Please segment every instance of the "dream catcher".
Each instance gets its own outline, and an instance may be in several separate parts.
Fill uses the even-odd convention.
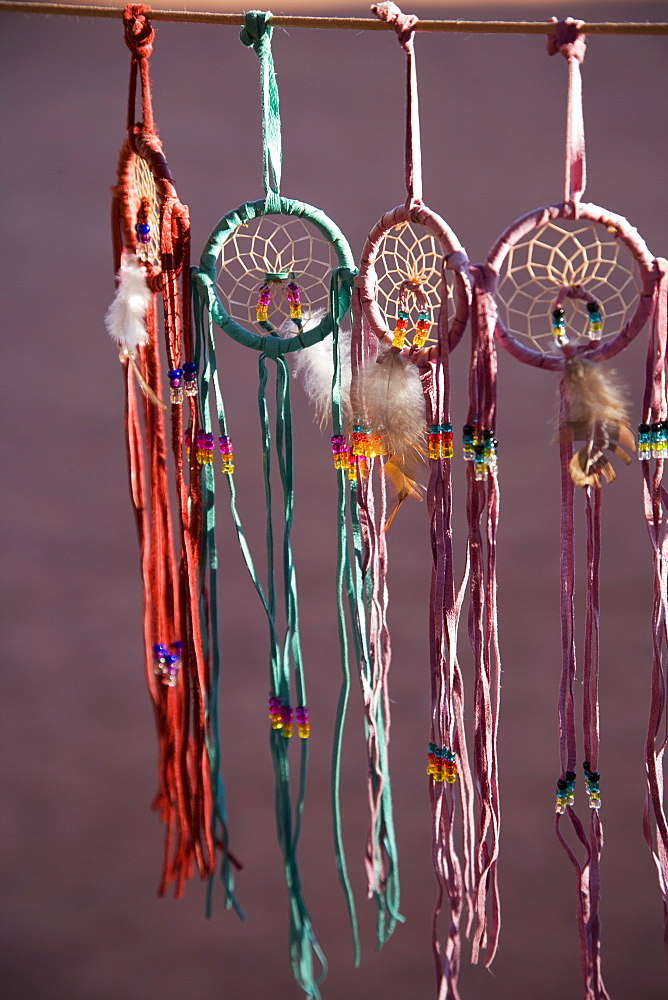
[[[206,598],[200,595],[198,561],[201,505],[196,478],[190,493],[186,487],[181,448],[184,403],[191,416],[196,412],[197,380],[192,354],[188,299],[190,233],[187,209],[179,202],[153,121],[148,62],[155,34],[146,16],[149,7],[126,6],[123,17],[126,42],[132,54],[126,139],[121,149],[113,205],[112,228],[117,279],[117,293],[105,320],[109,332],[118,345],[126,386],[126,432],[131,494],[139,538],[144,597],[145,666],[159,737],[159,790],[155,804],[166,827],[161,894],[174,882],[177,897],[194,867],[203,878],[213,873],[215,845],[222,847],[226,883],[231,893],[231,876],[221,789],[217,788],[217,762],[209,712],[209,664],[200,628],[200,614],[206,615]],[[169,379],[164,379],[159,338],[158,311],[161,315]],[[138,79],[141,93],[141,122],[135,123],[135,104]],[[176,490],[176,518],[170,510],[170,489]],[[168,449],[175,482],[170,484]]]
[[[433,819],[433,855],[438,885],[432,940],[439,996],[456,998],[464,900],[469,912],[468,931],[476,920],[472,958],[476,962],[483,947],[489,964],[495,951],[498,926],[496,875],[498,808],[495,750],[497,705],[490,692],[490,671],[497,665],[494,548],[497,501],[495,446],[493,434],[493,343],[477,344],[473,353],[471,433],[466,456],[471,458],[469,482],[469,555],[462,585],[455,586],[451,530],[453,433],[450,417],[450,353],[462,338],[472,291],[466,254],[449,226],[423,203],[417,88],[413,38],[416,17],[403,15],[392,2],[373,6],[375,15],[394,26],[407,58],[406,115],[406,203],[383,216],[367,238],[354,291],[351,404],[353,427],[349,464],[354,494],[353,523],[357,544],[357,589],[366,602],[368,646],[360,664],[366,714],[372,820],[368,844],[369,890],[377,896],[388,889],[383,880],[396,878],[386,757],[390,723],[387,684],[391,653],[387,619],[387,532],[401,505],[410,498],[421,499],[420,474],[429,467],[427,498],[433,560],[430,601],[430,657],[432,716],[426,762]],[[471,771],[464,727],[464,685],[457,653],[457,638],[462,602],[470,574],[471,592],[469,631],[475,656],[476,748]],[[449,902],[447,942],[442,946],[438,919],[446,896]],[[483,561],[480,524],[486,518],[488,555]],[[461,834],[454,831],[458,797],[461,804]],[[492,920],[488,920],[488,895],[492,900]],[[477,818],[473,783],[478,790]]]
[[[478,322],[488,333],[495,326],[499,344],[521,362],[561,373],[559,423],[561,474],[561,586],[562,670],[559,701],[559,732],[561,767],[556,794],[556,833],[575,870],[578,889],[578,916],[585,998],[598,1000],[608,997],[601,975],[599,921],[600,865],[602,842],[598,712],[599,654],[599,575],[602,486],[614,480],[618,469],[630,463],[635,444],[624,395],[613,375],[600,365],[626,347],[651,317],[646,390],[639,436],[639,457],[643,461],[645,512],[655,558],[654,643],[651,710],[646,755],[648,791],[644,820],[645,836],[654,854],[665,900],[668,870],[668,833],[661,803],[661,761],[666,739],[659,732],[665,707],[666,675],[662,653],[666,624],[666,539],[663,525],[667,494],[661,484],[666,447],[666,263],[654,259],[638,234],[625,219],[580,200],[585,188],[585,157],[580,68],[586,48],[577,21],[558,22],[547,46],[551,55],[559,52],[567,59],[569,74],[564,202],[539,209],[517,220],[495,243],[479,276]],[[577,749],[574,698],[576,655],[574,628],[574,527],[576,486],[583,488],[587,537],[587,581],[583,673],[583,781],[590,816],[588,829],[576,810]],[[582,861],[569,845],[561,828],[567,820],[582,849]]]
[[[242,553],[265,613],[269,634],[269,699],[270,743],[275,775],[276,822],[289,896],[291,961],[296,980],[308,996],[319,997],[316,966],[325,964],[313,932],[303,895],[297,855],[304,798],[310,727],[299,632],[297,590],[291,543],[293,507],[292,434],[288,367],[284,355],[315,346],[331,333],[337,339],[339,319],[349,310],[352,257],[342,233],[319,209],[281,196],[281,136],[278,93],[271,49],[270,13],[248,12],[240,39],[259,55],[261,77],[264,199],[246,203],[223,217],[214,230],[192,275],[198,305],[196,312],[197,363],[202,367],[199,409],[185,435],[201,471],[203,507],[203,547],[211,605],[210,640],[214,665],[214,702],[217,677],[216,558],[214,527],[214,450],[217,442],[229,491],[232,514]],[[266,503],[267,581],[263,587],[255,570],[238,511],[234,481],[235,458],[217,369],[214,324],[235,340],[259,353],[259,410],[263,447],[263,468]],[[274,455],[280,484],[281,540],[276,539]],[[290,747],[299,743],[297,790],[290,788]],[[274,425],[266,399],[272,366],[276,373]],[[346,886],[345,863],[340,855],[340,869]],[[218,429],[214,438],[212,414]]]

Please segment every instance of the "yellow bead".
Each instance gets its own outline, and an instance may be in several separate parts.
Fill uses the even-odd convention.
[[[292,733],[293,728],[292,724],[287,724],[282,726],[282,734],[286,739],[292,738],[293,732]]]
[[[456,782],[457,778],[457,774],[454,774],[450,773],[445,775],[445,779],[448,783],[452,784]]]

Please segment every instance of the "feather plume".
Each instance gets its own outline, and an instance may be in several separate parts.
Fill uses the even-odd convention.
[[[574,455],[569,467],[572,480],[578,486],[592,486],[598,489],[605,482],[612,482],[616,477],[615,469],[603,451],[608,450],[629,464],[631,459],[626,450],[635,451],[635,441],[629,425],[627,404],[624,392],[613,372],[606,372],[596,365],[580,357],[567,359],[563,382],[566,407],[566,419],[559,429],[559,440],[584,441],[585,445]]]
[[[385,530],[389,527],[398,509],[408,497],[422,500],[422,489],[416,481],[420,466],[424,463],[426,435],[426,412],[420,377],[414,364],[396,351],[388,350],[380,353],[377,358],[366,363],[361,370],[354,395],[353,405],[356,410],[364,414],[370,433],[380,436],[383,450],[388,456],[383,469],[397,492],[391,500]]]
[[[317,422],[322,429],[331,418],[332,400],[332,384],[334,375],[333,336],[330,334],[321,341],[308,348],[297,352],[293,367],[293,375],[300,380],[306,394],[314,408]],[[350,349],[350,330],[341,328],[339,332],[339,351],[341,375],[341,403],[344,423],[350,420],[350,388],[351,372]],[[319,323],[325,314],[324,310],[313,311],[304,324],[304,329],[308,330]]]
[[[152,293],[146,281],[146,273],[135,256],[127,255],[121,263],[118,274],[118,283],[115,296],[105,316],[105,325],[110,336],[118,345],[121,352],[135,358],[138,347],[146,343],[148,339],[145,320]]]

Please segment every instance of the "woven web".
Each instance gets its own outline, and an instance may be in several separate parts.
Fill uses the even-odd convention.
[[[146,244],[137,243],[137,252],[140,257],[157,267],[161,266],[160,241],[160,211],[159,198],[153,175],[147,163],[139,156],[134,156],[132,175],[134,186],[134,194],[136,201],[131,201],[136,212],[144,199],[148,201],[148,216],[146,220],[150,226],[150,242]]]
[[[388,327],[392,329],[398,313],[400,289],[403,282],[408,281],[421,282],[423,291],[427,298],[431,315],[430,319],[433,324],[427,343],[435,341],[437,329],[436,325],[441,301],[442,287],[443,249],[438,239],[421,226],[406,222],[388,231],[381,240],[374,266],[377,277],[376,293],[378,304],[386,320]],[[409,327],[409,340],[414,330],[418,311],[415,295],[408,295]],[[452,287],[449,282],[447,289],[449,320],[452,312]]]
[[[314,226],[302,218],[289,216],[262,216],[238,227],[222,247],[218,263],[217,285],[223,305],[230,316],[244,326],[259,332],[256,311],[259,290],[270,274],[291,273],[299,288],[303,319],[306,324],[310,316],[321,311],[328,311],[330,273],[338,264],[334,247]],[[268,310],[268,321],[274,329],[296,334],[297,328],[290,318],[290,309],[285,292],[287,281],[271,283],[272,295]]]
[[[527,237],[510,248],[502,267],[499,279],[498,294],[500,315],[509,333],[525,345],[545,354],[554,352],[555,340],[552,330],[551,315],[557,295],[563,286],[584,285],[600,304],[603,318],[602,341],[615,337],[634,312],[640,289],[637,267],[633,257],[625,245],[602,225],[583,220],[573,221],[559,220],[550,222],[532,231]],[[563,305],[565,311],[566,333],[571,344],[588,342],[588,314],[585,301],[565,298]]]

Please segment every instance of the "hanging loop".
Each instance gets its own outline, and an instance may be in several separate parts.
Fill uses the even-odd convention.
[[[407,55],[406,96],[406,131],[405,164],[407,195],[406,207],[409,211],[422,205],[422,173],[420,131],[416,69],[414,54],[414,30],[419,20],[416,15],[404,15],[396,4],[389,2],[372,5],[371,9],[381,21],[393,25],[399,41]]]
[[[128,103],[127,128],[131,143],[137,131],[155,133],[151,96],[148,61],[152,53],[155,33],[147,16],[151,11],[151,7],[141,4],[129,4],[124,8],[123,15],[124,35],[125,41],[132,54]],[[138,128],[135,124],[135,111],[137,76],[137,69],[140,73],[141,87],[142,121]]]
[[[547,37],[547,50],[549,55],[561,53],[568,63],[568,89],[564,181],[564,191],[563,200],[572,206],[574,218],[578,217],[578,207],[586,185],[586,168],[585,145],[580,64],[584,61],[586,45],[586,37],[580,32],[585,22],[569,18],[559,21],[552,17],[551,22],[555,25],[555,34]]]
[[[251,11],[245,14],[245,22],[240,34],[240,39],[243,44],[254,49],[260,60],[262,131],[263,157],[263,183],[267,208],[266,214],[280,214],[280,192],[282,149],[279,97],[271,48],[272,28],[270,24],[271,12]]]

